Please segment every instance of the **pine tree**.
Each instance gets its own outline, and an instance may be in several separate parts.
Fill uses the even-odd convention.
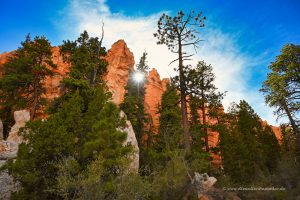
[[[157,25],[158,27],[157,33],[154,33],[154,37],[157,37],[158,41],[157,44],[163,44],[167,45],[169,50],[173,53],[178,55],[177,59],[176,59],[169,64],[178,61],[179,82],[180,96],[181,107],[182,123],[184,139],[185,148],[188,153],[191,149],[187,110],[187,93],[187,89],[185,83],[187,79],[184,73],[184,66],[183,62],[186,60],[190,60],[191,55],[184,51],[184,48],[191,46],[196,48],[199,42],[201,41],[196,35],[199,31],[200,28],[204,26],[204,20],[207,18],[202,17],[202,13],[196,14],[192,11],[187,15],[184,14],[181,10],[176,16],[172,17],[164,13],[160,18]]]
[[[267,171],[270,173],[274,173],[275,170],[280,159],[280,155],[281,151],[280,146],[276,137],[272,129],[269,125],[265,125],[262,127],[262,131],[258,136],[258,141],[260,145],[259,149],[260,149],[263,156],[262,163],[265,168],[266,166]]]
[[[203,147],[205,148],[205,141],[203,141],[203,138],[205,138],[204,126],[201,123],[201,119],[198,111],[201,108],[200,101],[198,98],[192,95],[191,95],[189,100],[190,110],[190,117],[191,115],[190,124],[190,132],[192,140],[191,147],[192,151],[202,151]]]
[[[104,86],[104,83],[102,79],[103,75],[106,73],[107,67],[107,61],[103,58],[107,53],[105,47],[102,47],[103,34],[101,39],[94,37],[89,37],[88,33],[85,30],[78,38],[78,39],[74,41],[66,40],[68,41],[63,41],[63,45],[60,46],[60,53],[62,54],[63,58],[66,63],[70,64],[70,71],[66,77],[61,82],[63,90],[62,95],[54,100],[49,107],[48,110],[49,113],[55,113],[60,106],[62,102],[69,98],[69,95],[78,90],[80,93],[80,95],[84,97],[85,107],[91,99],[91,91],[100,85]]]
[[[12,163],[11,172],[14,178],[20,182],[22,189],[12,196],[12,199],[57,199],[58,197],[47,190],[54,188],[55,182],[55,178],[57,175],[57,162],[65,156],[69,156],[74,154],[76,150],[76,133],[79,124],[81,124],[81,120],[82,98],[77,94],[70,97],[69,101],[64,103],[60,111],[50,117],[45,121],[37,120],[29,123],[21,134],[27,142],[19,145],[18,155],[15,162]]]
[[[61,199],[64,195],[57,191],[63,189],[59,183],[60,171],[60,163],[66,160],[73,159],[75,168],[71,176],[80,176],[88,167],[101,158],[101,169],[103,169],[101,177],[97,177],[103,187],[106,195],[110,195],[112,191],[112,183],[115,177],[118,176],[123,165],[123,159],[130,160],[128,156],[131,151],[131,146],[123,146],[123,142],[126,140],[127,134],[118,130],[124,126],[126,122],[120,116],[120,112],[116,105],[109,101],[112,94],[105,92],[105,85],[101,83],[101,75],[105,71],[106,63],[102,62],[101,58],[95,58],[100,55],[98,51],[101,46],[97,38],[89,38],[87,33],[83,33],[76,42],[68,42],[61,47],[71,64],[70,71],[70,76],[63,80],[66,85],[66,90],[63,96],[53,103],[49,117],[45,120],[38,120],[29,122],[24,129],[21,130],[21,134],[24,138],[24,142],[19,147],[18,155],[15,162],[12,162],[9,166],[10,171],[14,178],[21,183],[22,189],[13,195],[13,199]],[[74,198],[78,198],[77,189],[74,188],[67,191],[67,196]]]
[[[43,82],[47,76],[53,76],[51,69],[56,67],[52,61],[51,43],[43,36],[36,36],[33,41],[28,34],[25,41],[21,43],[21,47],[16,50],[9,58],[7,62],[3,64],[3,76],[0,81],[1,113],[2,119],[4,123],[4,128],[6,135],[12,122],[13,122],[12,117],[13,112],[17,109],[23,109],[27,108],[30,109],[31,119],[36,119],[36,113],[45,103],[43,96],[45,89]]]
[[[176,87],[173,85],[168,85],[166,91],[163,93],[162,97],[161,104],[159,111],[160,116],[159,119],[159,133],[156,138],[157,146],[161,146],[160,149],[162,151],[167,151],[165,152],[174,151],[182,147],[181,143],[182,141],[182,135],[181,118],[179,104],[178,106],[179,100],[179,96],[178,96]]]
[[[137,67],[137,70],[141,72],[146,73],[149,71],[149,67],[147,63],[147,57],[148,53],[145,51],[144,51],[141,57],[139,62],[136,67]]]
[[[220,132],[220,148],[225,172],[230,178],[233,184],[241,184],[250,185],[256,181],[261,184],[265,184],[261,180],[264,176],[268,176],[276,166],[276,162],[279,158],[279,147],[278,142],[269,126],[264,127],[258,116],[246,101],[242,101],[238,104],[233,104],[227,117],[226,124]]]
[[[300,70],[300,45],[287,44],[282,48],[281,53],[276,59],[269,67],[271,71],[262,86],[261,91],[265,96],[265,100],[268,105],[275,108],[275,112],[279,118],[283,117],[287,117],[294,132],[297,138],[297,152],[296,156],[299,163],[300,161],[300,132],[299,128],[300,94],[300,76],[299,78]]]
[[[67,86],[67,91],[79,89],[83,91],[85,88],[94,87],[102,83],[101,78],[106,72],[107,63],[103,57],[107,54],[105,47],[102,47],[103,34],[101,40],[97,37],[89,37],[88,33],[85,30],[76,41],[64,41],[64,44],[60,47],[60,51],[64,57],[65,61],[71,64],[71,70],[68,77],[63,80],[63,83]]]
[[[136,66],[137,70],[132,70],[129,74],[130,79],[129,77],[128,83],[126,87],[127,92],[126,93],[123,101],[120,106],[121,110],[122,110],[126,113],[128,120],[130,120],[133,126],[138,142],[140,148],[142,148],[143,144],[143,139],[145,126],[146,120],[147,122],[147,117],[144,111],[145,85],[145,79],[140,82],[136,82],[135,77],[136,73],[140,74],[145,78],[149,68],[147,64],[147,54],[148,53],[144,52],[139,62]]]
[[[276,112],[278,117],[282,117],[287,116],[293,129],[295,133],[299,133],[299,126],[297,123],[297,114],[300,110],[300,103],[299,99],[300,93],[300,76],[299,78],[300,70],[300,60],[299,62],[300,54],[300,45],[287,44],[281,51],[281,55],[277,56],[276,61],[272,63],[269,67],[271,71],[268,75],[267,80],[263,84],[261,91],[265,94],[265,98],[266,102],[271,106],[276,108]]]
[[[79,166],[78,173],[87,168],[88,164],[100,156],[103,158],[103,179],[109,193],[109,185],[114,176],[118,175],[118,168],[122,159],[131,151],[131,146],[123,147],[122,144],[127,137],[126,133],[120,132],[115,128],[123,126],[124,122],[119,115],[119,111],[115,105],[108,101],[108,95],[104,93],[103,88],[98,88],[93,92],[92,99],[88,104],[87,109],[83,97],[77,92],[70,94],[68,100],[64,101],[56,113],[52,114],[46,121],[37,120],[29,123],[21,133],[26,142],[22,143],[19,147],[19,151],[16,161],[12,163],[11,172],[14,177],[21,183],[22,189],[15,194],[14,198],[29,199],[35,198],[46,199],[60,199],[55,190],[57,183],[59,164],[63,159],[71,157],[75,159]]]
[[[166,90],[163,94],[161,104],[158,109],[159,119],[159,127],[158,134],[153,135],[153,140],[151,146],[145,148],[141,155],[142,156],[141,175],[150,175],[153,171],[157,171],[162,170],[165,166],[168,160],[177,152],[183,150],[182,140],[182,136],[181,117],[179,105],[179,97],[176,89],[174,85],[168,85]]]
[[[199,100],[199,107],[197,107],[201,109],[201,122],[203,126],[203,130],[205,135],[205,147],[207,152],[209,151],[208,138],[208,130],[209,124],[208,126],[207,120],[208,114],[207,109],[220,108],[221,106],[221,101],[224,95],[224,94],[216,91],[217,89],[214,84],[215,76],[212,71],[213,69],[211,65],[207,65],[204,61],[199,61],[195,69],[190,69],[186,68],[186,74],[187,79],[186,83],[187,89],[187,94],[194,96],[193,99],[194,101]]]

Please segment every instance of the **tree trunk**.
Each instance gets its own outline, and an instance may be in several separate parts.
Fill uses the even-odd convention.
[[[31,111],[31,120],[34,120],[35,118],[35,116],[38,104],[38,86],[36,85],[39,85],[35,83],[33,87],[34,87],[34,95],[33,93],[34,100],[33,105]]]
[[[205,146],[206,152],[209,152],[208,136],[208,132],[206,119],[205,104],[205,99],[204,92],[203,90],[201,91],[202,103],[201,101],[202,107],[202,116],[204,129],[205,139]],[[202,82],[202,86],[204,86],[203,81]]]
[[[296,144],[295,149],[296,159],[299,165],[300,163],[300,134],[297,126],[296,123],[293,118],[291,114],[285,101],[284,100],[283,105],[284,109],[288,117],[291,124],[293,130],[296,135]]]
[[[190,137],[188,123],[187,109],[186,94],[185,81],[183,68],[183,64],[182,49],[181,39],[180,36],[178,40],[178,44],[179,50],[178,48],[179,62],[179,69],[180,93],[181,107],[182,125],[183,129],[184,139],[185,148],[187,152],[190,152],[191,148],[190,143]]]
[[[297,126],[292,116],[290,111],[289,110],[287,105],[285,101],[284,100],[283,105],[284,109],[287,115],[293,129],[295,133],[295,134],[299,134],[299,131]]]
[[[94,67],[92,77],[91,84],[93,88],[94,88],[96,84],[97,73],[97,69],[98,68]]]

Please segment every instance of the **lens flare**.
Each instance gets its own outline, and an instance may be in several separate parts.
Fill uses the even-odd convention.
[[[134,80],[139,83],[140,81],[141,83],[144,79],[144,74],[142,72],[136,71],[133,76]]]

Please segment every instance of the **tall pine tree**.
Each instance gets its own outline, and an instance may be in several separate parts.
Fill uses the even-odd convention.
[[[147,64],[147,54],[148,53],[144,52],[139,62],[136,66],[136,70],[132,70],[129,75],[129,78],[128,83],[126,87],[127,92],[126,92],[123,103],[119,107],[126,113],[128,120],[130,120],[133,126],[137,139],[140,148],[142,148],[143,139],[145,127],[145,122],[146,124],[147,117],[144,111],[145,85],[145,78],[147,73],[149,69],[149,67]],[[140,74],[139,75],[143,76],[143,80],[135,81],[135,77],[138,72]]]
[[[193,121],[196,117],[202,125],[202,128],[204,133],[205,143],[205,147],[207,152],[209,151],[208,136],[208,129],[210,126],[208,123],[208,118],[211,113],[210,109],[211,111],[222,108],[221,100],[223,99],[224,94],[216,91],[218,90],[214,84],[215,77],[212,66],[207,64],[203,61],[200,61],[195,68],[190,68],[186,67],[185,70],[187,81],[186,79],[187,94],[191,96],[190,99],[192,111]],[[201,111],[200,117],[198,113],[198,109],[202,110]]]
[[[47,76],[53,76],[52,68],[57,68],[52,61],[51,43],[43,36],[37,36],[32,41],[28,34],[25,41],[21,43],[21,47],[12,53],[7,62],[3,64],[3,76],[0,81],[0,95],[1,99],[0,103],[1,107],[1,114],[4,125],[4,130],[6,137],[10,126],[13,121],[12,118],[13,112],[17,109],[30,109],[31,119],[35,119],[37,111],[45,104],[45,100],[43,96],[45,89],[43,82]]]
[[[85,30],[76,41],[64,41],[64,44],[60,47],[60,51],[64,57],[65,61],[71,64],[71,70],[67,77],[63,81],[67,88],[67,91],[79,89],[82,91],[86,88],[95,87],[102,82],[101,78],[106,72],[107,63],[103,57],[107,54],[105,47],[102,46],[102,42],[103,36],[100,40],[98,37],[90,37]]]
[[[197,35],[201,27],[204,27],[204,22],[206,18],[202,16],[202,12],[197,14],[193,11],[185,15],[184,11],[179,11],[176,16],[172,17],[167,14],[163,14],[158,21],[157,26],[158,28],[157,33],[154,33],[154,37],[157,37],[158,41],[157,44],[165,44],[171,52],[177,54],[177,58],[170,63],[170,64],[178,61],[178,68],[176,68],[179,73],[179,85],[181,109],[181,115],[184,139],[185,148],[188,153],[191,149],[187,109],[187,90],[185,82],[186,82],[187,78],[184,73],[184,61],[189,60],[192,55],[183,50],[188,47],[192,47],[197,48],[198,43],[201,41]]]
[[[268,75],[267,79],[263,83],[261,90],[265,96],[265,100],[268,105],[275,108],[275,114],[277,114],[278,118],[286,117],[289,121],[292,128],[297,138],[297,150],[296,156],[299,164],[300,162],[300,128],[299,130],[300,97],[300,45],[288,44],[283,47],[279,56],[277,56],[275,61],[270,64],[269,69],[272,71]]]

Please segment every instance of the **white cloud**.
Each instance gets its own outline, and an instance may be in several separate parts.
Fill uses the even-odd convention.
[[[82,1],[78,0],[72,0],[69,5],[63,13],[63,17],[60,24],[65,24],[62,28],[64,37],[74,38],[85,29],[92,35],[100,36],[101,32],[101,23],[104,22],[105,26],[104,44],[109,48],[113,43],[119,39],[124,39],[131,50],[134,54],[136,63],[145,49],[148,53],[148,63],[151,67],[155,67],[162,77],[168,77],[176,74],[173,70],[174,66],[167,66],[176,56],[168,51],[167,47],[157,45],[153,34],[156,30],[156,25],[158,18],[163,12],[145,16],[136,17],[126,16],[121,13],[112,13],[104,0],[95,1],[91,0]],[[194,56],[194,60],[204,60],[212,65],[217,78],[216,83],[217,87],[222,91],[228,91],[224,101],[225,108],[230,102],[244,99],[250,103],[261,117],[272,124],[276,124],[275,117],[272,113],[271,109],[265,105],[263,96],[258,92],[258,88],[251,88],[248,83],[251,75],[251,66],[249,63],[259,62],[259,60],[242,53],[235,40],[235,36],[227,34],[216,28],[204,28],[201,37],[205,40],[201,43],[196,55]]]

